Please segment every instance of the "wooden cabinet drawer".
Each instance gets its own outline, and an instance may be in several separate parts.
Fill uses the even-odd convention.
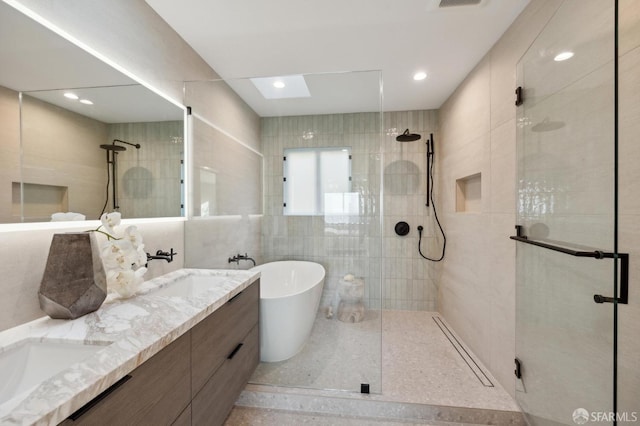
[[[259,362],[259,323],[260,285],[259,279],[184,335],[158,353],[62,423],[67,425],[154,425],[188,426],[193,425],[222,425],[237,398]]]
[[[232,408],[236,400],[259,362],[259,326],[255,325],[242,342],[241,346],[230,359],[226,359],[210,379],[193,399],[192,404],[192,426],[205,426],[222,425]]]
[[[172,424],[172,426],[191,426],[191,420],[192,422],[191,413],[191,405],[189,405]]]
[[[129,379],[121,382],[121,386],[115,386],[92,401],[65,421],[63,425],[170,425],[183,411],[189,404],[191,399],[190,378],[190,333],[187,333],[163,349],[132,372]]]
[[[214,373],[223,363],[238,344],[259,321],[259,310],[260,284],[259,279],[192,329],[192,394],[196,395]]]

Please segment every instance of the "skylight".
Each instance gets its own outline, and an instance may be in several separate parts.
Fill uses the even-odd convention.
[[[305,98],[311,96],[305,80],[302,75],[292,75],[288,76],[284,76],[260,78],[252,78],[250,79],[265,99]]]

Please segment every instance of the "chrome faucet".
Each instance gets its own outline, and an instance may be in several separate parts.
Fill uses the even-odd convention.
[[[256,266],[256,263],[254,259],[249,257],[248,256],[246,252],[244,255],[238,254],[228,259],[228,263],[232,263],[234,262],[239,265],[239,261],[242,260],[249,260],[253,262],[253,266]]]
[[[147,261],[154,260],[165,260],[169,263],[173,261],[173,257],[179,253],[174,252],[174,248],[170,248],[170,252],[165,252],[161,250],[157,250],[156,254],[154,255],[149,254],[151,253],[147,253]]]

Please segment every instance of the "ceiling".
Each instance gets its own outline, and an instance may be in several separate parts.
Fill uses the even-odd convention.
[[[384,111],[438,109],[526,6],[529,0],[482,0],[479,5],[438,8],[440,0],[325,0],[321,1],[283,0],[181,0],[145,0],[151,7],[190,44],[223,79],[381,70],[384,88]],[[363,84],[359,88],[377,100],[357,103],[356,99],[366,95],[353,87],[353,79],[340,74],[329,74],[318,79],[324,81],[311,97],[301,99],[303,107],[293,100],[267,100],[244,81],[233,80],[230,84],[259,115],[263,116],[380,110],[377,85]],[[412,77],[416,71],[424,71],[429,75],[424,81],[414,81]],[[327,96],[327,91],[343,94],[345,96]]]

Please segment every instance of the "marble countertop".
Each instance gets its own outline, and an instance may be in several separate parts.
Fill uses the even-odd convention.
[[[136,296],[122,300],[110,296],[97,311],[74,320],[56,320],[46,317],[0,332],[0,352],[7,350],[26,340],[39,341],[105,345],[94,354],[55,375],[28,392],[23,393],[0,405],[0,425],[56,425],[172,342],[259,278],[259,272],[236,270],[214,270],[182,269],[145,282]],[[154,289],[171,285],[190,274],[202,274],[228,278],[210,289],[190,298],[154,295]]]

